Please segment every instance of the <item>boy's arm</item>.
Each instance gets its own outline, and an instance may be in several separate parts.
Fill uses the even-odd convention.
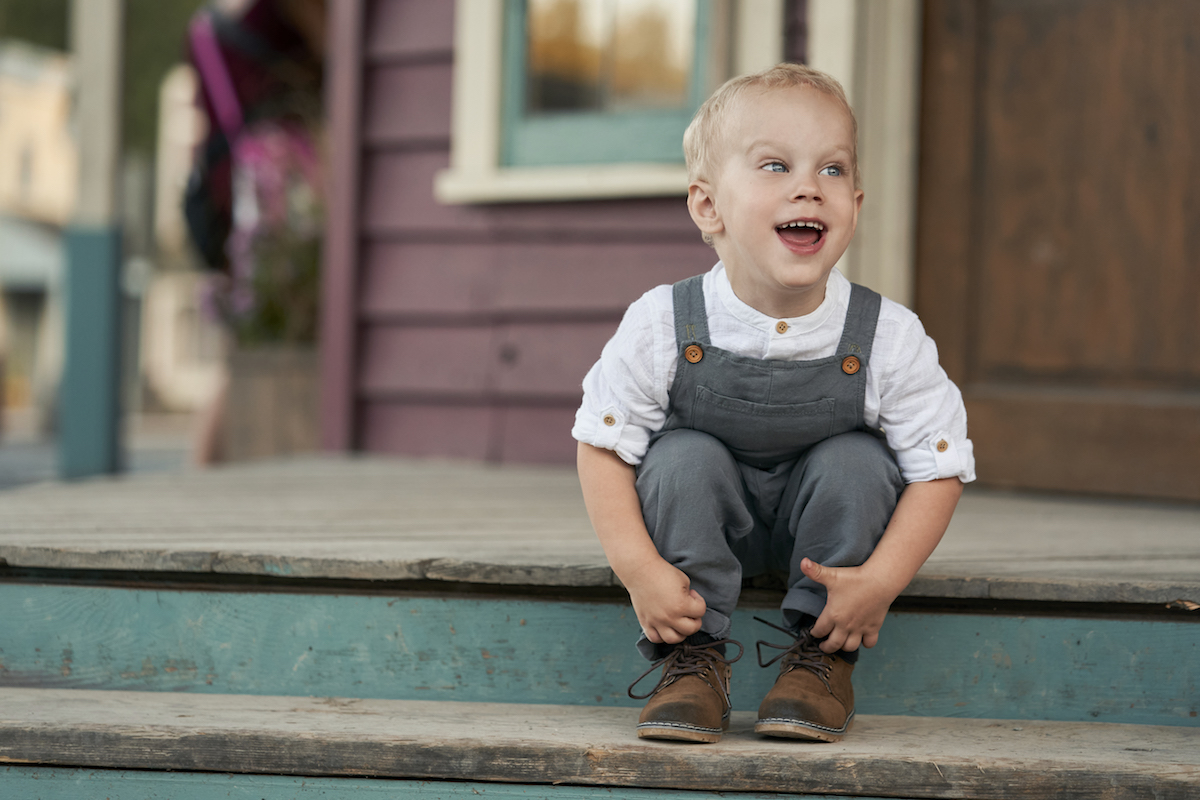
[[[707,605],[699,594],[690,588],[690,581],[686,575],[659,555],[646,529],[635,485],[635,470],[612,451],[581,443],[578,447],[578,472],[589,516],[610,565],[629,593],[639,622],[648,639],[653,642],[677,643],[698,630]]]
[[[805,558],[801,568],[806,576],[824,585],[828,591],[827,605],[812,629],[814,636],[829,638],[820,646],[823,651],[833,653],[840,649],[855,650],[860,645],[870,648],[877,643],[878,633],[891,603],[910,582],[941,540],[961,494],[963,485],[957,477],[911,483],[905,487],[890,522],[874,551],[865,563],[857,567],[825,567]]]

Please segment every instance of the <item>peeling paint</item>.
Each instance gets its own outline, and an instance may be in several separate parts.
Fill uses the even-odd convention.
[[[151,658],[144,658],[141,671],[136,672],[131,670],[121,672],[120,677],[127,680],[150,678],[157,674],[157,670],[154,666]]]

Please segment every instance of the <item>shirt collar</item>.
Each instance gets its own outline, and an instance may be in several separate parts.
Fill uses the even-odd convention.
[[[845,304],[844,299],[849,290],[849,281],[835,268],[831,272],[827,282],[825,296],[818,308],[806,315],[784,319],[788,326],[786,336],[808,333],[817,329],[827,321],[834,309]],[[757,330],[773,333],[779,319],[765,315],[740,300],[733,291],[723,262],[718,262],[714,268],[714,281],[717,298],[726,311],[739,320]]]

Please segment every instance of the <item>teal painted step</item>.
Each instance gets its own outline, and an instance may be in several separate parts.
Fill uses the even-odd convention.
[[[0,685],[11,686],[633,706],[625,688],[646,666],[631,647],[638,628],[631,608],[622,603],[498,598],[180,591],[0,583]],[[943,613],[892,613],[882,632],[879,646],[864,653],[854,676],[859,713],[1199,726],[1200,624],[1189,621],[994,616]],[[774,633],[750,618],[770,610],[746,608],[735,613],[735,634],[748,644],[748,654],[734,667],[734,708],[754,711],[775,674],[754,664],[753,640]]]
[[[76,800],[101,797],[107,800],[374,800],[554,800],[700,800],[730,796],[725,793],[567,786],[539,786],[459,782],[218,774],[170,773],[118,770],[93,770],[41,767],[0,767],[0,796],[17,800]],[[785,800],[802,797],[806,800],[835,800],[831,795],[737,793],[738,800]]]

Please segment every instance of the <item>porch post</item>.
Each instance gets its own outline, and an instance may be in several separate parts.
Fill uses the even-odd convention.
[[[320,332],[320,439],[323,450],[346,451],[356,448],[356,367],[359,239],[359,213],[362,82],[364,51],[365,0],[339,0],[329,5],[328,64],[325,97],[331,140],[328,208],[324,246]]]
[[[65,319],[65,361],[59,401],[59,475],[68,479],[119,471],[120,467],[120,317],[121,231],[117,213],[117,184],[121,147],[120,115],[123,0],[71,0],[71,42],[74,59],[79,161],[79,193],[75,214],[66,232]]]

